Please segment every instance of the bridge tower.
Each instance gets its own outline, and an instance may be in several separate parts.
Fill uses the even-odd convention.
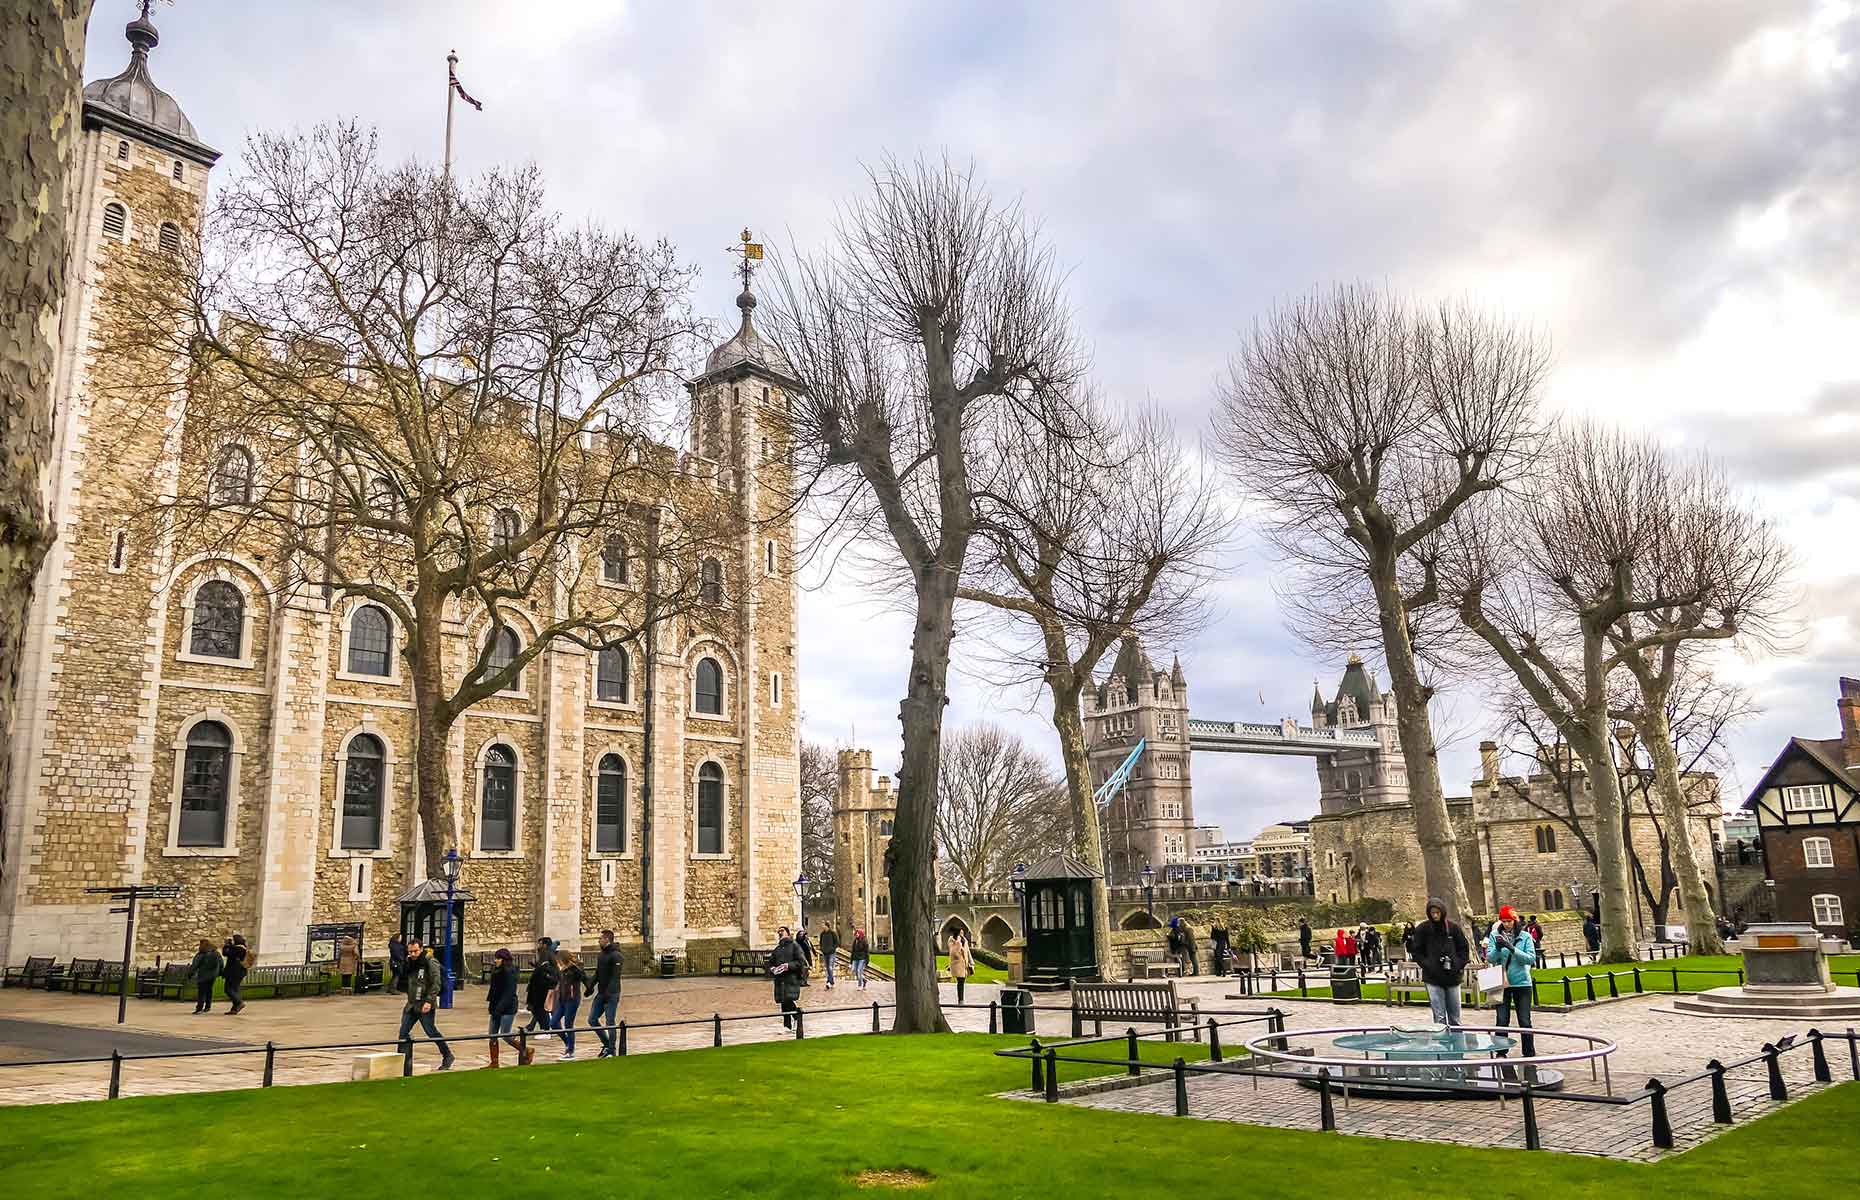
[[[1377,744],[1318,756],[1317,765],[1320,787],[1320,813],[1333,814],[1386,804],[1405,803],[1409,799],[1393,694],[1381,691],[1374,672],[1365,666],[1360,656],[1352,654],[1333,699],[1326,703],[1315,682],[1312,703],[1312,726],[1317,729],[1334,728],[1371,731]]]
[[[1188,735],[1188,689],[1178,657],[1169,671],[1155,670],[1136,636],[1124,637],[1109,677],[1083,699],[1086,740],[1093,786],[1100,785],[1116,770],[1140,737],[1149,743],[1123,790],[1114,796],[1100,815],[1104,840],[1107,882],[1113,886],[1140,882],[1140,872],[1147,863],[1160,875],[1165,864],[1190,862],[1194,821]]]
[[[850,945],[854,931],[863,927],[873,950],[891,949],[891,927],[889,883],[884,860],[893,832],[898,795],[887,776],[874,777],[870,750],[841,749],[837,759],[839,786],[833,817],[837,931],[843,945]]]

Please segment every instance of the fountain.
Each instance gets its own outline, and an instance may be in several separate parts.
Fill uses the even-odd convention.
[[[1750,925],[1738,939],[1742,948],[1745,982],[1740,986],[1720,987],[1692,995],[1675,997],[1669,1005],[1673,1011],[1715,1016],[1787,1018],[1860,1017],[1860,988],[1838,987],[1832,981],[1818,931],[1808,924],[1776,923]]]

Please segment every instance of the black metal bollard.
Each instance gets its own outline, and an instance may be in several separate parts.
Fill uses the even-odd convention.
[[[1611,970],[1608,974],[1609,994],[1611,999],[1619,998],[1619,993],[1616,980],[1617,978],[1616,973]]]
[[[618,1026],[617,1056],[625,1057],[628,1052],[628,1039],[627,1024],[623,1019]]]
[[[1671,993],[1675,995],[1679,993],[1679,986],[1677,976],[1677,968],[1670,970],[1671,978]]]
[[[1527,1081],[1522,1084],[1521,1097],[1521,1104],[1524,1122],[1526,1149],[1532,1151],[1541,1150],[1540,1134],[1536,1116],[1534,1092],[1531,1084]]]
[[[1637,964],[1633,969],[1634,989],[1637,995],[1643,993],[1643,987],[1640,969]]]
[[[1034,1038],[1031,1042],[1031,1057],[1032,1066],[1030,1090],[1036,1092],[1044,1091],[1041,1048],[1038,1039]]]
[[[1565,976],[1562,980],[1563,988],[1563,1004],[1566,1008],[1572,1006],[1574,1002],[1569,977]]]
[[[1320,1104],[1320,1114],[1321,1130],[1335,1132],[1336,1128],[1334,1107],[1331,1089],[1331,1075],[1328,1067],[1320,1067],[1318,1073]]]
[[[1788,1097],[1786,1085],[1780,1067],[1780,1050],[1772,1043],[1765,1043],[1763,1049],[1768,1075],[1770,1098],[1777,1101],[1786,1101]]]
[[[413,1075],[413,1046],[410,1039],[403,1054],[403,1077],[409,1077]]]
[[[720,1014],[713,1013],[713,1047],[719,1047],[723,1046],[722,1026]]]
[[[1127,1056],[1129,1063],[1126,1074],[1133,1076],[1140,1075],[1138,1036],[1134,1027],[1127,1027]]]
[[[1184,1117],[1189,1116],[1186,1080],[1186,1068],[1184,1059],[1179,1057],[1173,1063],[1175,1098],[1175,1116]]]
[[[797,1008],[794,1013],[794,1035],[796,1040],[801,1040],[804,1036],[804,1012]]]
[[[1720,1060],[1714,1059],[1706,1064],[1711,1073],[1712,1101],[1712,1118],[1715,1124],[1733,1124],[1733,1117],[1725,1079],[1725,1068]]]
[[[1658,1078],[1648,1080],[1646,1087],[1651,1094],[1652,1124],[1652,1141],[1657,1148],[1671,1150],[1675,1145],[1665,1099],[1666,1087]]]
[[[119,1098],[122,1066],[122,1056],[120,1052],[113,1049],[111,1059],[111,1068],[108,1092],[108,1098],[113,1100]]]
[[[874,1001],[872,1004],[872,1032],[878,1034],[881,1030],[880,1002]],[[992,1010],[991,1013],[991,1032],[993,1032],[992,1023]]]
[[[518,1048],[519,1054],[518,1065],[521,1066],[526,1064],[530,1057],[529,1049],[527,1044],[528,1040],[526,1028],[518,1028]],[[409,1054],[409,1069],[407,1073],[411,1074],[411,1054]]]
[[[1223,1061],[1218,1022],[1215,1018],[1210,1017],[1207,1022],[1210,1061],[1218,1063]]]
[[[1817,1029],[1811,1029],[1808,1034],[1811,1045],[1814,1079],[1818,1082],[1828,1083],[1832,1081],[1831,1072],[1823,1044],[1823,1036]]]
[[[266,1052],[261,1087],[273,1087],[275,1055],[275,1041],[268,1040],[266,1044]]]
[[[1308,997],[1308,992],[1307,979],[1302,969],[1298,973],[1299,985],[1299,993],[1301,997]]]
[[[1190,1022],[1194,1029],[1193,1037],[1196,1042],[1201,1042],[1201,1032],[1199,1022],[1199,1011],[1198,1000],[1190,999]]]
[[[1046,1101],[1050,1103],[1056,1103],[1058,1099],[1058,1089],[1056,1051],[1049,1048],[1046,1052],[1046,1073],[1045,1096]]]
[[[1592,974],[1586,974],[1585,979],[1587,997],[1587,1001],[1591,1003],[1595,1002],[1597,998],[1594,985],[1594,978]]]
[[[992,1035],[997,1034],[998,1030],[998,1002],[991,999],[989,1003],[989,1023],[988,1032]]]
[[[1854,1029],[1850,1026],[1846,1034],[1850,1055],[1850,1071],[1854,1080],[1860,1080],[1860,1037],[1857,1037]]]

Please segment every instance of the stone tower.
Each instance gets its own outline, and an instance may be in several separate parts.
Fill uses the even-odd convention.
[[[53,450],[46,488],[56,538],[38,574],[19,673],[19,712],[0,843],[0,913],[18,914],[0,923],[0,961],[29,942],[56,945],[63,954],[121,954],[122,918],[109,915],[109,900],[85,894],[84,888],[141,881],[145,846],[163,842],[163,831],[148,829],[155,743],[154,731],[160,612],[148,603],[169,568],[164,548],[140,543],[127,518],[148,498],[173,488],[176,472],[163,423],[111,396],[111,373],[122,361],[99,354],[136,294],[165,260],[183,254],[200,233],[209,173],[220,154],[204,144],[174,98],[153,84],[148,63],[160,37],[146,17],[127,24],[130,60],[121,73],[86,86],[70,191],[71,234],[53,394]],[[74,622],[71,607],[81,601],[84,618]]]
[[[833,813],[835,881],[837,895],[836,924],[843,944],[849,944],[854,931],[863,927],[874,950],[891,948],[889,888],[885,862],[896,814],[897,794],[888,776],[873,777],[870,750],[842,749],[838,754],[838,799]]]
[[[1168,672],[1155,670],[1136,636],[1125,637],[1108,678],[1083,700],[1087,747],[1094,787],[1114,773],[1140,738],[1148,744],[1124,787],[1101,814],[1110,884],[1137,883],[1144,865],[1150,865],[1161,878],[1165,864],[1190,862],[1190,832],[1194,824],[1188,738],[1188,689],[1178,657]]]
[[[1377,748],[1354,749],[1318,757],[1317,764],[1320,786],[1320,811],[1326,815],[1408,800],[1405,766],[1402,758],[1393,693],[1380,691],[1375,673],[1366,667],[1359,655],[1351,655],[1332,701],[1326,702],[1314,684],[1312,723],[1314,728],[1369,729],[1376,735]]]

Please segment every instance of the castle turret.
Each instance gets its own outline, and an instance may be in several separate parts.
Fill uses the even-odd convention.
[[[1137,636],[1125,636],[1108,677],[1084,706],[1088,753],[1094,785],[1101,784],[1116,772],[1140,740],[1147,745],[1122,790],[1113,797],[1101,815],[1110,852],[1106,871],[1113,883],[1134,881],[1146,864],[1161,872],[1165,864],[1190,862],[1190,837],[1194,822],[1187,727],[1188,715],[1186,679],[1178,657],[1167,672],[1154,668]]]
[[[889,776],[874,777],[870,750],[842,749],[838,755],[839,792],[833,815],[836,904],[836,922],[842,943],[848,943],[856,929],[864,929],[874,949],[889,948],[891,941],[890,894],[884,859],[893,833],[897,804],[897,793]]]

